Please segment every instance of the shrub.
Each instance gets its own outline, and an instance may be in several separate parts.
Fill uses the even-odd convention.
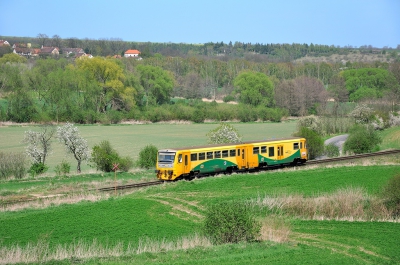
[[[349,136],[344,144],[343,152],[352,152],[356,154],[366,153],[379,150],[378,144],[382,141],[378,134],[374,129],[373,126],[364,125],[360,124],[356,124],[350,129]]]
[[[229,201],[225,201],[208,207],[205,214],[203,229],[204,234],[210,238],[215,244],[236,243],[243,241],[250,242],[256,240],[260,235],[261,224],[256,220],[255,216],[250,207],[241,202]]]
[[[0,152],[0,179],[5,179],[9,177],[13,176],[18,179],[19,179],[23,178],[26,174],[27,171],[26,168],[27,163],[25,154],[21,153],[6,153]]]
[[[56,175],[59,176],[64,175],[64,176],[70,173],[70,170],[71,166],[68,162],[64,161],[62,161],[61,164],[57,165],[55,169]]]
[[[157,156],[158,150],[155,146],[150,144],[150,145],[145,146],[139,153],[139,158],[137,162],[137,163],[139,167],[148,169],[155,166],[157,162]]]
[[[390,210],[394,212],[392,212],[393,217],[399,217],[400,215],[400,173],[389,180],[387,184],[384,187],[382,192],[382,196],[385,200],[386,207]]]
[[[45,165],[45,164],[38,162],[40,163],[35,162],[37,163],[33,163],[29,169],[28,172],[32,177],[36,177],[34,176],[44,173],[48,170],[48,166]]]
[[[201,108],[197,107],[193,113],[192,117],[192,121],[196,123],[203,123],[205,119],[205,111]]]
[[[331,143],[325,146],[325,152],[326,156],[331,157],[338,157],[340,155],[340,151],[338,146],[337,146],[333,143]]]
[[[123,171],[128,171],[132,167],[133,163],[130,157],[121,158],[116,150],[113,149],[109,141],[105,140],[99,143],[99,145],[95,145],[92,150],[92,155],[90,161],[95,164],[97,170],[100,170],[104,172],[109,172],[113,171],[113,164],[119,164],[119,169]]]
[[[297,136],[306,138],[307,142],[307,147],[310,159],[313,159],[323,154],[324,150],[324,144],[321,136],[313,130],[306,127],[300,127],[299,132],[295,133],[296,137]]]

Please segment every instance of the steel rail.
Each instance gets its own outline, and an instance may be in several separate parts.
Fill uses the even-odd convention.
[[[157,181],[145,182],[132,184],[115,186],[111,187],[99,188],[96,190],[101,191],[111,191],[128,189],[133,188],[147,187],[150,186],[159,185],[164,183],[164,181],[158,180]]]
[[[333,162],[341,161],[345,161],[355,159],[371,157],[383,155],[388,155],[393,154],[400,153],[400,150],[396,149],[392,150],[389,150],[381,151],[370,153],[359,154],[355,155],[339,157],[331,158],[316,160],[310,160],[305,163],[306,166],[309,165],[319,164]]]

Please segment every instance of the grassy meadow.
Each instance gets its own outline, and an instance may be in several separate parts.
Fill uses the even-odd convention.
[[[400,238],[400,223],[381,219],[363,213],[355,219],[347,215],[330,218],[320,217],[319,213],[304,213],[309,207],[302,209],[303,213],[290,213],[283,209],[271,210],[262,205],[263,201],[295,195],[304,200],[310,199],[317,201],[338,193],[342,196],[341,190],[351,190],[346,193],[356,193],[359,189],[363,196],[361,208],[365,208],[365,203],[371,203],[390,178],[400,173],[400,166],[392,165],[377,166],[323,167],[313,169],[301,168],[290,168],[253,174],[236,174],[228,176],[223,175],[190,181],[175,182],[121,194],[92,202],[87,200],[72,204],[50,205],[42,209],[29,209],[14,211],[1,211],[0,216],[0,256],[10,255],[12,248],[18,253],[31,253],[37,251],[36,262],[44,262],[46,257],[63,260],[62,264],[77,262],[87,264],[154,264],[158,263],[175,264],[265,264],[266,262],[274,264],[396,264],[400,262],[398,250],[398,238]],[[209,243],[193,243],[195,237],[199,234],[206,206],[223,200],[247,201],[258,213],[260,221],[268,223],[270,219],[280,224],[271,228],[267,234],[271,239],[253,243],[231,245],[213,246]],[[281,226],[287,235],[282,242],[270,233],[280,234]],[[181,243],[182,238],[192,243],[196,246],[188,247]],[[350,200],[351,208],[358,208],[356,201]],[[59,250],[64,250],[64,260]]]

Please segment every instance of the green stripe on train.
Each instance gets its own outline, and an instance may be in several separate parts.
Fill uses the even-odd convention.
[[[237,166],[237,164],[233,163],[230,161],[222,159],[214,159],[212,160],[206,161],[193,168],[193,171],[198,171],[201,173],[211,173],[216,172],[225,171],[227,167]]]
[[[258,157],[259,164],[260,163],[265,162],[269,165],[285,164],[293,162],[293,161],[295,158],[299,158],[301,157],[300,152],[300,150],[297,150],[297,151],[288,157],[285,158],[280,160],[270,159],[259,154]]]

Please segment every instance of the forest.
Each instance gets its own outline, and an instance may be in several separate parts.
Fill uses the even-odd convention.
[[[400,69],[399,50],[367,46],[357,48],[307,44],[283,44],[209,43],[201,44],[143,43],[125,42],[121,40],[96,40],[62,39],[56,35],[51,38],[42,33],[35,38],[8,38],[9,43],[30,42],[33,47],[47,46],[68,47],[81,47],[95,58],[73,58],[61,54],[56,57],[25,58],[12,53],[11,48],[1,47],[0,68],[0,121],[27,122],[117,123],[124,119],[156,121],[169,120],[188,120],[199,122],[209,119],[222,121],[227,120],[253,121],[258,120],[278,121],[287,116],[304,116],[312,114],[336,114],[350,111],[344,107],[351,103],[366,102],[385,112],[398,110],[400,99]],[[379,53],[383,59],[372,62],[361,61],[311,62],[299,62],[294,59],[305,57],[348,53],[369,54]],[[141,50],[141,60],[113,56],[132,48]],[[230,104],[217,104],[214,100],[222,100]],[[209,99],[211,103],[202,102],[203,97]]]

